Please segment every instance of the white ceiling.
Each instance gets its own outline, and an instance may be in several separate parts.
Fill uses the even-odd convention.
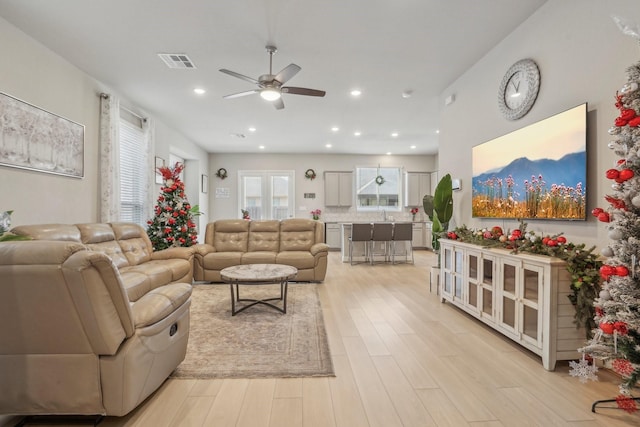
[[[437,152],[438,98],[442,91],[541,6],[545,0],[179,0],[0,0],[1,16],[96,79],[104,83],[138,107],[172,127],[211,153],[247,152],[292,153],[409,154],[433,154]],[[254,78],[269,71],[268,43],[279,48],[273,59],[274,74],[292,62],[303,68],[287,85],[326,90],[325,98],[283,94],[285,109],[278,110],[257,95],[224,100],[223,95],[254,89],[252,84],[217,71],[223,67]],[[186,53],[196,66],[194,70],[168,69],[157,53]],[[362,95],[356,100],[349,93],[352,88],[362,89]],[[208,91],[203,97],[192,93],[196,86]],[[404,91],[413,91],[410,98],[402,97]],[[339,132],[331,132],[331,126],[339,126]]]

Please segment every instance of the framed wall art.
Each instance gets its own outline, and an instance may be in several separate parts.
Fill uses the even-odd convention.
[[[84,140],[85,126],[23,101],[4,93],[0,92],[0,166],[5,166],[79,178],[84,178]]]

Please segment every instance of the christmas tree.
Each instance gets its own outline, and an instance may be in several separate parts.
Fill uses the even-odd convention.
[[[200,214],[197,206],[192,207],[187,200],[184,190],[184,185],[179,176],[184,167],[179,161],[173,168],[164,166],[157,168],[157,173],[162,175],[164,184],[161,188],[161,193],[157,200],[155,208],[155,217],[147,222],[148,226],[147,233],[151,241],[154,251],[162,250],[171,247],[183,246],[187,247],[197,243],[197,232],[193,216]]]
[[[615,95],[615,105],[620,112],[609,132],[615,139],[607,144],[619,158],[614,167],[606,171],[605,176],[612,181],[613,193],[604,197],[609,204],[606,209],[596,208],[591,213],[607,226],[610,243],[600,251],[607,259],[600,269],[602,288],[595,302],[595,321],[598,326],[594,331],[594,339],[580,351],[584,354],[605,361],[616,372],[622,376],[620,393],[615,400],[620,408],[632,412],[636,411],[638,399],[632,394],[640,378],[640,271],[638,263],[640,256],[640,62],[627,69],[628,81]],[[587,379],[595,379],[596,367],[584,359],[579,362],[573,362],[571,375]]]

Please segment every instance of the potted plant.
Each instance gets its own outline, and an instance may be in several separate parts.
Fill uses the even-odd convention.
[[[432,222],[432,247],[437,256],[437,266],[432,267],[430,279],[430,292],[433,284],[436,284],[436,293],[438,293],[440,267],[439,244],[439,238],[448,230],[449,222],[452,216],[453,210],[453,199],[452,180],[450,174],[446,174],[439,182],[435,190],[434,195],[424,195],[423,202],[424,211]]]
[[[429,217],[432,222],[432,245],[434,252],[438,252],[439,248],[439,244],[438,240],[444,232],[448,231],[448,225],[453,213],[453,199],[452,180],[450,174],[446,174],[439,182],[435,190],[434,195],[425,195],[423,199],[423,205],[425,212]]]

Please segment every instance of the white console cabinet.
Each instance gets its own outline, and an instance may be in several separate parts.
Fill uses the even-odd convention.
[[[503,249],[493,249],[441,238],[440,243],[441,271],[440,276],[440,288],[443,302],[448,301],[541,357],[545,369],[554,371],[557,360],[570,360],[579,358],[578,348],[584,346],[586,341],[584,329],[577,329],[573,322],[575,310],[569,300],[571,278],[566,268],[566,263],[558,258],[523,253],[515,254]]]

